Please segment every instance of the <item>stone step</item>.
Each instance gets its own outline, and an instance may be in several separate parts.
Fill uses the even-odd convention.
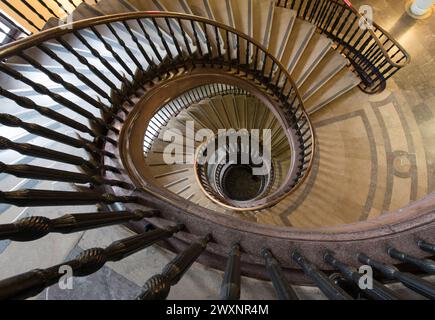
[[[290,74],[296,66],[298,61],[309,42],[315,31],[315,29],[313,25],[305,21],[298,19],[297,18],[293,26],[291,34],[287,42],[284,54],[281,60],[282,63],[288,70]]]
[[[309,77],[305,81],[303,85],[299,89],[302,97],[304,101],[308,100],[318,90],[336,74],[340,71],[345,67],[347,62],[345,58],[335,51],[330,51],[314,69]]]

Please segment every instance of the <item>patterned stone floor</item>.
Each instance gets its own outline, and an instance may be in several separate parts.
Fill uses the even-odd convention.
[[[351,1],[356,8],[365,3],[373,7],[375,21],[393,35],[411,55],[411,63],[389,80],[385,91],[376,95],[366,95],[356,88],[316,113],[312,118],[318,141],[318,148],[312,172],[304,185],[295,193],[275,207],[270,213],[261,214],[258,220],[262,223],[307,228],[338,225],[370,219],[385,213],[396,210],[435,191],[435,40],[435,15],[426,20],[413,20],[404,11],[406,1],[388,0]]]

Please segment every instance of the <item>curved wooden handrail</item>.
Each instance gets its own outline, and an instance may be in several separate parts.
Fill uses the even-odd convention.
[[[315,25],[321,34],[323,33],[336,43],[338,51],[346,56],[355,68],[357,74],[361,77],[362,81],[360,88],[367,93],[376,93],[382,91],[385,87],[386,80],[406,65],[410,63],[410,56],[404,48],[384,29],[374,22],[370,25],[365,17],[359,13],[357,9],[352,5],[350,1],[338,0],[280,0],[275,4],[278,6],[292,9],[297,12],[297,17],[307,21]],[[360,47],[360,41],[366,31],[369,38],[362,40],[371,48],[365,52],[366,46]],[[358,36],[355,28],[359,28],[361,22],[368,27],[364,31],[360,32]],[[380,39],[385,36],[386,40],[384,43],[390,42],[392,45],[387,49]],[[347,31],[342,34],[337,33],[343,31],[343,26]],[[341,16],[345,16],[347,20],[341,20]],[[348,38],[350,29],[353,35]],[[330,25],[334,25],[333,29],[329,30]],[[338,11],[342,15],[336,15]],[[389,53],[394,49],[394,53]],[[397,59],[393,58],[397,55]]]
[[[406,57],[406,60],[402,63],[397,63],[392,60],[389,54],[385,49],[378,37],[370,27],[368,27],[368,31],[371,35],[373,39],[377,44],[380,49],[383,53],[385,57],[388,61],[393,67],[401,68],[405,66],[410,63],[410,56],[406,50],[384,29],[377,24],[374,20],[372,23],[375,28],[379,30],[386,35],[389,40],[397,47],[399,48]],[[353,5],[349,5],[342,0],[344,4],[339,3],[339,0],[329,0],[336,3],[342,6],[346,6],[357,16],[368,24],[367,20],[359,12]]]

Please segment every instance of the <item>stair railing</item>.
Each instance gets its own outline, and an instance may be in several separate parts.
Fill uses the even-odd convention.
[[[372,94],[384,90],[388,79],[410,62],[410,56],[402,46],[386,31],[374,22],[368,21],[349,1],[337,0],[278,0],[275,5],[292,9],[296,11],[298,17],[315,25],[319,32],[333,40],[337,51],[346,56],[362,81],[360,87],[364,92]]]

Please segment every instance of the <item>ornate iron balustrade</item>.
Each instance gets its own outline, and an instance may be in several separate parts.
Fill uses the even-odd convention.
[[[371,93],[376,93],[381,91],[385,88],[387,80],[403,67],[410,62],[410,56],[400,44],[386,31],[374,22],[368,22],[350,3],[350,1],[334,0],[278,0],[276,5],[293,9],[297,12],[297,16],[315,25],[322,34],[324,34],[334,41],[335,45],[335,49],[346,56],[362,80],[360,87],[364,92]]]
[[[16,30],[20,31],[21,34],[25,35],[29,35],[37,31],[41,31],[46,23],[52,18],[60,19],[64,18],[80,5],[85,0],[1,0],[0,2],[7,11],[0,12],[0,17]],[[98,3],[98,0],[91,0],[94,4]],[[9,40],[17,40],[17,37],[13,37]]]

